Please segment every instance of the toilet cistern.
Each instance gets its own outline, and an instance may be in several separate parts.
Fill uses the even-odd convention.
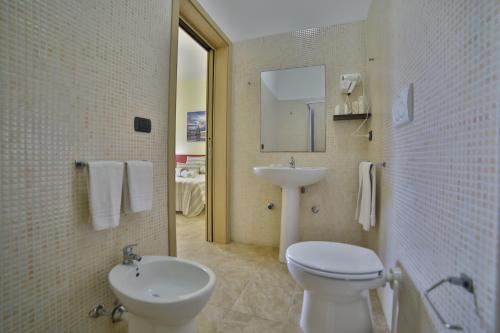
[[[300,200],[300,187],[311,185],[319,181],[325,177],[328,169],[324,167],[296,167],[295,160],[292,156],[289,162],[289,167],[285,166],[258,166],[253,168],[255,174],[264,181],[282,187],[282,200],[281,223],[280,241],[279,260],[284,263],[286,262],[285,254],[287,247],[299,241],[299,227],[298,223]]]

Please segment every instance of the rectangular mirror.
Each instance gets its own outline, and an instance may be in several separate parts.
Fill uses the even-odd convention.
[[[326,118],[325,95],[325,65],[261,72],[261,152],[324,152],[326,148]]]

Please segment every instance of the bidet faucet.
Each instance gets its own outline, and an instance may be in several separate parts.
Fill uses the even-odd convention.
[[[142,257],[134,253],[133,252],[133,248],[138,245],[136,244],[130,244],[125,246],[122,250],[123,254],[123,259],[122,264],[125,265],[133,265],[134,261],[141,261]]]
[[[295,168],[295,160],[293,156],[291,156],[289,162],[290,169],[291,168]]]

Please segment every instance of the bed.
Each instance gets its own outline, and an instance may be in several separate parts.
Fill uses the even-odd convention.
[[[187,217],[193,217],[199,215],[204,210],[206,202],[206,175],[199,173],[201,163],[204,167],[204,159],[203,164],[201,158],[188,157],[187,163],[178,163],[176,170],[176,211],[180,212]],[[189,175],[184,171],[189,170]]]

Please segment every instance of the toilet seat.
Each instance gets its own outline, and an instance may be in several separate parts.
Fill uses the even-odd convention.
[[[370,249],[348,244],[322,241],[308,241],[294,244],[287,248],[286,259],[299,266],[306,271],[312,274],[336,279],[349,280],[370,280],[380,278],[383,274],[384,267],[376,254]]]

